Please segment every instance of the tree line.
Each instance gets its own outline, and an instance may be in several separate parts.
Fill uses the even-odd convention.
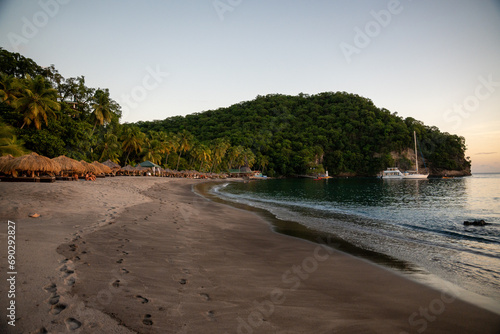
[[[85,77],[65,78],[52,66],[43,69],[30,59],[0,48],[0,153],[18,155],[30,150],[49,157],[64,155],[78,160],[103,161],[109,159],[122,165],[133,164],[147,160],[172,169],[193,169],[216,172],[247,166],[262,170],[271,176],[319,173],[329,170],[331,175],[375,175],[387,167],[398,166],[404,169],[412,169],[413,162],[403,153],[413,147],[413,130],[417,133],[420,150],[432,172],[443,170],[470,170],[470,160],[465,155],[466,146],[464,137],[441,132],[438,128],[427,126],[411,117],[405,119],[383,108],[376,107],[370,99],[343,92],[327,92],[314,95],[300,94],[296,96],[273,94],[262,96],[224,108],[160,120],[120,124],[121,108],[110,96],[108,89],[86,87]]]
[[[243,166],[252,166],[255,161],[253,151],[241,146],[233,146],[224,138],[200,141],[187,131],[142,130],[136,124],[120,124],[121,109],[118,103],[111,98],[108,89],[87,87],[84,76],[73,78],[65,78],[52,66],[45,68],[38,66],[34,61],[19,54],[0,49],[0,155],[9,154],[17,156],[33,151],[51,158],[63,155],[79,160],[94,161],[110,160],[122,165],[138,163],[147,160],[167,168],[180,170],[187,169],[216,172]]]
[[[211,140],[223,136],[233,145],[241,145],[254,151],[257,166],[265,165],[269,175],[296,175],[327,171],[332,175],[347,175],[370,176],[376,175],[388,167],[397,166],[405,170],[415,168],[415,164],[408,152],[414,147],[413,132],[416,132],[420,148],[419,151],[425,159],[426,167],[436,174],[444,170],[455,170],[466,171],[470,170],[470,160],[465,155],[466,147],[464,137],[441,132],[437,127],[427,126],[420,121],[410,117],[405,119],[383,108],[377,108],[370,99],[344,92],[325,92],[314,95],[300,94],[296,96],[273,94],[257,97],[253,100],[239,103],[229,107],[192,114],[184,117],[176,116],[161,120],[135,123],[145,131],[172,131],[187,130],[201,140]]]

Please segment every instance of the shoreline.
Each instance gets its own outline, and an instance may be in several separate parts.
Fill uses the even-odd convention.
[[[268,222],[271,230],[275,233],[284,235],[315,243],[316,244],[321,243],[328,238],[335,242],[329,246],[341,252],[367,261],[371,263],[392,271],[397,274],[433,289],[444,291],[452,284],[455,290],[460,292],[460,299],[479,307],[500,315],[500,301],[467,289],[451,282],[411,262],[395,258],[390,255],[370,250],[367,250],[355,245],[332,234],[312,229],[298,222],[279,218],[273,213],[268,210],[242,203],[232,201],[216,194],[210,191],[218,184],[224,183],[220,181],[209,181],[202,184],[195,185],[192,190],[213,201],[221,203],[233,207],[255,213],[263,219]]]
[[[290,333],[313,332],[328,333],[334,330],[340,333],[373,332],[416,332],[425,327],[437,333],[453,332],[471,332],[494,333],[500,329],[500,316],[457,299],[452,286],[447,292],[440,292],[409,280],[383,268],[324,246],[272,232],[267,221],[252,213],[210,201],[193,192],[192,188],[199,180],[129,177],[98,180],[94,183],[87,182],[17,185],[0,185],[5,196],[1,197],[0,204],[8,209],[2,213],[2,219],[16,220],[19,252],[18,316],[16,331],[9,327],[7,332],[56,332],[161,333],[166,331],[177,333],[272,333],[283,331]],[[28,218],[30,212],[40,212],[41,218]],[[7,230],[3,227],[0,236],[4,241]],[[6,257],[2,254],[2,276]]]

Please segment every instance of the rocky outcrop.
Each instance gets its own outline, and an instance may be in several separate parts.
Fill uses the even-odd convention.
[[[487,223],[483,220],[474,220],[472,221],[464,221],[464,225],[467,226],[483,226],[490,225]]]

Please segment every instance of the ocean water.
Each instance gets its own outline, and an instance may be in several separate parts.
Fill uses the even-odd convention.
[[[383,260],[378,262],[395,268],[419,280],[430,282],[450,282],[477,297],[478,303],[491,304],[488,308],[499,309],[500,301],[500,174],[476,174],[471,177],[447,179],[409,180],[387,180],[368,178],[331,179],[318,181],[310,179],[285,179],[261,181],[223,183],[212,188],[212,193],[225,200],[266,210],[276,217],[282,225],[299,223],[308,230],[331,235],[352,247],[340,247],[340,250],[357,249],[357,254],[380,254]],[[464,220],[484,219],[489,225],[481,227],[464,225]]]

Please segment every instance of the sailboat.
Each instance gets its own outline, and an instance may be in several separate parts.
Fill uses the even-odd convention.
[[[429,175],[430,174],[420,174],[418,171],[418,156],[417,149],[416,132],[414,131],[415,153],[415,163],[416,167],[415,171],[409,171],[401,172],[398,168],[394,167],[389,168],[385,171],[383,171],[383,175],[382,176],[383,179],[427,179]]]
[[[415,162],[416,170],[414,171],[407,171],[403,173],[403,179],[424,179],[428,178],[429,174],[420,174],[418,171],[418,159],[417,148],[416,133],[414,130],[415,153]]]

